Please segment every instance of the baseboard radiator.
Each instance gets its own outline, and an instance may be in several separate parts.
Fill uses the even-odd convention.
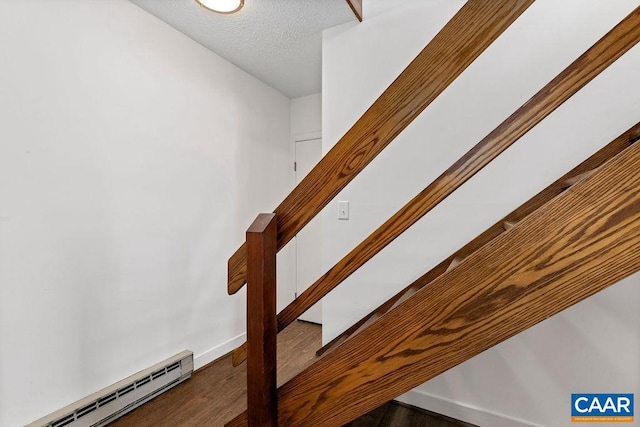
[[[104,426],[178,384],[189,378],[193,371],[193,352],[185,351],[99,391],[28,425],[27,427],[79,427]]]

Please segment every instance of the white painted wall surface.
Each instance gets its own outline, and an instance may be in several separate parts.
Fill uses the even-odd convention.
[[[636,0],[595,1],[575,0],[539,0],[457,80],[358,177],[324,210],[323,264],[327,270],[610,29],[639,4]],[[607,143],[640,119],[640,94],[637,77],[640,66],[640,49],[638,45],[486,168],[323,300],[323,342],[329,341],[340,332]],[[402,396],[402,400],[485,426],[545,425],[570,426],[570,393],[575,392],[612,392],[640,394],[640,311],[640,276],[634,276],[507,341]],[[400,5],[394,0],[365,0],[365,22],[333,28],[324,32],[323,59],[323,139],[326,153],[462,5],[462,0],[410,0]],[[336,220],[336,200],[350,200],[350,221]]]
[[[322,128],[322,94],[318,93],[302,97],[291,99],[291,132],[292,136],[317,132],[321,132]]]
[[[25,424],[184,349],[194,350],[198,367],[241,343],[245,329],[244,292],[232,297],[226,295],[226,260],[244,239],[244,231],[259,211],[271,211],[289,191],[290,100],[126,1],[38,0],[3,0],[0,7],[0,425],[10,427]]]

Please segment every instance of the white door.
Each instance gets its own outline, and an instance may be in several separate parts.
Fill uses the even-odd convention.
[[[318,215],[297,234],[296,239],[296,295],[300,295],[305,290],[323,274],[321,262],[321,248],[322,225],[320,215]],[[295,141],[296,185],[300,182],[318,162],[322,156],[322,142],[320,138]],[[318,324],[322,324],[322,315],[321,302],[319,302],[301,316],[300,319]]]

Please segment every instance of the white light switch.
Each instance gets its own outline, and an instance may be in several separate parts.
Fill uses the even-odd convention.
[[[348,220],[349,218],[349,202],[347,201],[339,201],[338,204],[338,219],[343,220]]]

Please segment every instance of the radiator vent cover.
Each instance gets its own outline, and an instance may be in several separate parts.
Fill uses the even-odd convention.
[[[150,400],[165,391],[189,378],[193,371],[193,353],[189,351],[184,351],[160,363],[142,371],[32,423],[26,427],[82,427],[103,426]]]

